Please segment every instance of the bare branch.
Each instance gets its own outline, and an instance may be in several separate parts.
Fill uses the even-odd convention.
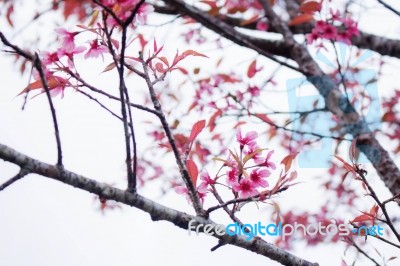
[[[197,224],[211,224],[214,229],[217,224],[211,220],[197,216],[193,216],[162,205],[155,202],[136,193],[131,193],[88,178],[66,170],[62,168],[50,165],[27,156],[5,145],[0,144],[0,158],[15,164],[26,170],[30,173],[35,173],[64,183],[69,185],[95,194],[107,200],[113,200],[142,210],[150,214],[152,220],[156,221],[163,220],[168,221],[181,228],[187,229],[189,221],[195,220]],[[267,257],[284,265],[303,266],[317,266],[317,263],[313,263],[298,257],[259,238],[255,238],[249,241],[243,236],[231,236],[227,234],[219,235],[214,232],[213,236],[219,239],[224,243],[234,245]]]
[[[143,60],[143,56],[144,55],[140,54],[140,58],[142,61],[143,70],[145,74],[145,79],[147,86],[149,90],[150,97],[153,103],[155,110],[157,110],[159,114],[159,118],[163,128],[165,132],[172,149],[179,169],[182,177],[185,184],[188,189],[189,195],[193,203],[195,210],[198,215],[203,215],[204,211],[202,205],[195,187],[191,180],[190,176],[177,147],[173,136],[171,130],[165,117],[160,103],[155,92],[153,83],[150,78],[147,63]]]
[[[29,174],[29,172],[23,169],[21,169],[18,174],[13,177],[1,185],[0,186],[0,191],[2,191],[17,181],[21,179],[28,174]]]

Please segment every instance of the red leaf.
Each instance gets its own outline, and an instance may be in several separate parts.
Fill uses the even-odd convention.
[[[321,9],[321,4],[319,2],[313,1],[309,1],[307,2],[303,2],[303,4],[299,7],[299,11],[305,13],[310,13],[319,12]]]
[[[297,25],[309,22],[312,20],[313,20],[313,15],[309,14],[301,14],[291,20],[288,25],[291,26]]]
[[[69,81],[61,77],[55,76],[50,76],[52,77],[48,77],[47,83],[49,90],[51,90],[58,87],[65,87],[71,85]],[[41,80],[38,80],[30,84],[22,91],[16,96],[18,96],[29,91],[43,88],[43,85]]]
[[[356,172],[354,168],[354,167],[349,164],[343,159],[340,157],[335,155],[334,157],[335,157],[343,163],[345,168],[347,168],[345,169],[355,174]]]
[[[256,66],[256,60],[254,60],[249,66],[247,72],[247,76],[250,78],[254,77],[257,72],[259,71]]]
[[[188,73],[188,72],[185,68],[179,67],[175,68],[177,69],[183,73],[185,75],[189,74]]]
[[[165,73],[168,69],[165,69],[163,64],[159,62],[157,63],[156,63],[155,67],[157,71],[161,73]]]
[[[212,132],[215,128],[216,124],[215,122],[216,118],[222,115],[222,111],[219,109],[218,111],[213,114],[209,121],[208,126],[210,128],[210,132]]]
[[[182,53],[182,54],[178,56],[178,51],[174,59],[172,66],[174,66],[180,61],[184,59],[188,56],[199,56],[209,58],[206,55],[199,53],[193,50],[186,50],[186,51]]]
[[[14,27],[13,22],[11,18],[11,16],[14,11],[14,6],[12,3],[8,8],[6,12],[6,17],[7,21],[11,27]]]
[[[361,215],[360,215],[355,218],[351,221],[350,222],[352,223],[361,222],[373,220],[373,216],[372,218],[369,214],[363,214]]]
[[[382,121],[387,122],[395,122],[396,120],[396,116],[394,112],[393,111],[389,111],[382,116]]]
[[[188,172],[191,178],[191,180],[194,186],[196,187],[197,180],[198,176],[198,168],[194,161],[190,160],[187,160],[186,163],[186,167],[187,165]]]
[[[266,114],[255,114],[256,117],[269,124],[274,124],[274,122],[270,119],[269,118]]]
[[[288,155],[283,159],[282,159],[281,163],[285,165],[285,172],[289,172],[288,171],[291,167],[293,161],[296,157],[298,153],[293,154]]]
[[[205,120],[200,120],[193,125],[189,139],[190,142],[193,142],[199,134],[204,128],[206,123],[205,124]]]
[[[353,164],[355,162],[356,152],[356,146],[357,138],[354,138],[352,141],[351,146],[350,144],[349,155],[350,160]]]
[[[370,216],[371,215],[374,217],[376,217],[379,209],[379,207],[376,203],[370,210],[369,214],[370,212]]]

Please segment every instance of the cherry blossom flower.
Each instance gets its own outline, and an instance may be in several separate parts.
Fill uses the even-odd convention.
[[[253,159],[253,160],[256,164],[260,164],[264,162],[264,158],[262,156],[262,151],[259,151],[256,153],[255,152],[259,149],[260,149],[258,145],[254,145],[254,146],[249,147],[247,151],[245,151],[245,154],[248,155],[254,153],[256,154],[254,154],[251,159]]]
[[[265,169],[254,169],[250,174],[250,179],[254,186],[257,187],[259,186],[264,188],[268,186],[269,185],[265,178],[270,176],[271,174],[271,172],[269,170]]]
[[[114,6],[116,4],[116,0],[102,0],[102,4],[105,6],[110,7]]]
[[[254,146],[256,144],[255,139],[256,139],[258,135],[257,132],[253,131],[246,133],[245,137],[242,136],[242,133],[240,128],[238,128],[236,135],[237,140],[240,144],[240,148],[243,149],[246,145],[250,147]]]
[[[313,30],[311,33],[306,36],[307,40],[307,44],[312,44],[312,43],[320,38],[320,35],[316,32]]]
[[[238,183],[238,173],[236,168],[234,168],[232,169],[227,171],[226,176],[227,174],[227,184],[232,187]]]
[[[73,50],[75,47],[74,39],[76,35],[80,33],[81,32],[70,32],[64,29],[64,28],[60,28],[55,30],[57,33],[61,35],[62,43],[64,49],[68,51],[69,50]]]
[[[174,189],[177,194],[184,195],[187,201],[191,204],[192,204],[192,202],[190,198],[188,189],[184,186],[178,186],[174,187]],[[197,191],[198,195],[202,203],[204,203],[205,197],[206,195],[207,194],[198,190]]]
[[[245,178],[243,178],[240,182],[235,184],[233,187],[234,191],[239,193],[239,197],[244,198],[251,197],[249,196],[254,196],[258,194],[258,192],[255,188],[253,183],[249,179]]]
[[[252,97],[256,97],[260,95],[260,88],[256,86],[249,86],[248,88],[248,92],[250,93]]]
[[[260,164],[260,166],[264,166],[274,170],[275,168],[276,170],[276,166],[275,163],[271,162],[270,159],[272,155],[274,152],[274,150],[271,150],[267,155],[267,156],[264,161],[264,162]]]
[[[78,54],[83,52],[87,49],[83,46],[79,46],[77,47],[76,47],[72,50],[65,50],[64,47],[59,48],[57,52],[58,57],[61,58],[64,56],[66,56],[68,61],[68,64],[69,68],[73,68],[73,58],[75,54]]]
[[[99,44],[98,40],[97,39],[90,42],[90,47],[88,51],[85,55],[84,58],[86,59],[92,57],[97,58],[100,54],[103,58],[103,53],[104,53],[108,52],[108,48],[106,46]]]
[[[215,180],[212,179],[206,171],[205,173],[201,174],[200,178],[202,181],[199,185],[197,189],[199,192],[206,193],[207,189],[208,186],[216,183]]]
[[[260,31],[268,31],[269,27],[269,26],[265,20],[259,20],[256,25],[256,29]]]
[[[142,4],[139,9],[135,17],[135,19],[138,23],[143,24],[145,24],[148,14],[152,13],[154,11],[154,7],[152,5],[146,4]]]
[[[59,61],[59,57],[57,52],[46,52],[43,54],[43,58],[42,61],[43,65],[47,66]]]
[[[338,32],[337,33],[337,29],[332,25],[328,24],[327,23],[324,29],[324,32],[321,33],[321,38],[323,38],[331,40],[335,40]]]

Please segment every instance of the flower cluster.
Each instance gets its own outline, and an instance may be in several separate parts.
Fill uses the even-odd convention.
[[[317,21],[314,28],[311,33],[307,35],[307,43],[310,44],[319,39],[325,39],[342,42],[347,44],[351,44],[351,39],[355,36],[359,35],[358,25],[354,20],[350,18],[342,17],[338,11],[334,13],[331,9],[330,13],[332,17],[326,21],[321,20]],[[339,22],[340,26],[336,27],[335,24],[338,24]]]
[[[230,150],[230,154],[226,160],[218,158],[219,161],[224,161],[224,165],[221,169],[228,168],[223,173],[220,169],[214,178],[211,178],[209,174],[205,172],[200,175],[201,182],[197,187],[197,191],[200,198],[203,202],[208,191],[214,190],[213,186],[220,185],[227,187],[234,192],[235,197],[245,198],[257,195],[262,191],[258,190],[269,186],[267,179],[271,174],[271,170],[277,169],[275,163],[271,161],[271,157],[274,151],[272,150],[265,154],[263,154],[264,149],[259,148],[257,141],[258,134],[254,130],[243,135],[240,127],[236,134],[236,141],[239,146],[239,152],[234,152]],[[186,187],[178,186],[174,188],[178,194],[182,194],[186,196],[189,202],[188,191]],[[221,183],[219,179],[225,176],[225,183]]]
[[[273,150],[269,151],[265,157],[262,153],[264,149],[260,149],[256,141],[258,134],[254,131],[248,132],[243,136],[240,127],[236,134],[236,140],[239,144],[240,150],[239,154],[230,153],[233,159],[228,160],[226,164],[229,168],[226,173],[227,177],[227,184],[231,186],[234,192],[238,193],[239,197],[245,198],[256,195],[259,193],[258,189],[267,187],[269,185],[266,178],[270,176],[271,174],[270,170],[276,169],[275,163],[271,162],[271,157],[273,153]],[[255,163],[251,166],[246,165],[251,160]]]
[[[130,17],[134,8],[139,4],[139,0],[102,0],[103,5],[113,10],[119,19],[123,21]],[[135,21],[141,24],[144,24],[146,20],[148,14],[154,11],[153,6],[143,3],[139,8],[135,16]],[[110,26],[116,26],[117,22],[110,16],[107,20],[107,24]]]

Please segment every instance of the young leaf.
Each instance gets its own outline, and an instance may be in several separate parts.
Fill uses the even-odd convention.
[[[250,78],[254,77],[255,75],[258,71],[256,65],[256,60],[254,60],[249,66],[247,72],[247,76]]]
[[[372,218],[371,215],[367,214],[364,214],[360,215],[355,218],[351,221],[349,222],[354,223],[368,221],[373,220],[373,216]]]
[[[340,157],[335,155],[334,157],[335,157],[339,160],[344,164],[345,169],[355,174],[356,172],[354,168],[354,167],[349,164],[343,159]]]
[[[199,134],[204,128],[206,123],[205,124],[205,120],[200,120],[193,125],[189,139],[189,142],[193,142]]]
[[[108,65],[106,67],[102,72],[102,73],[107,72],[115,68],[116,66],[114,62],[113,62]]]
[[[209,58],[206,55],[199,53],[193,50],[187,50],[184,52],[180,55],[179,56],[177,51],[177,53],[173,61],[172,67],[173,66],[174,66],[180,61],[184,59],[188,56],[199,56]]]
[[[218,108],[217,112],[215,112],[212,116],[209,121],[208,126],[210,128],[210,132],[212,132],[215,128],[216,124],[215,121],[218,117],[222,115],[222,111],[219,109]]]
[[[288,25],[291,26],[302,24],[309,22],[313,20],[313,15],[309,14],[301,14],[291,20]]]
[[[286,157],[282,159],[281,164],[285,165],[285,172],[289,172],[288,171],[291,167],[293,161],[296,157],[298,153],[294,153],[296,154],[290,154],[286,156]]]
[[[198,175],[198,168],[194,161],[192,160],[187,160],[186,162],[186,166],[188,171],[191,178],[191,180],[194,186],[196,187]]]
[[[315,12],[319,12],[321,9],[321,4],[319,2],[313,1],[306,1],[308,2],[303,2],[299,8],[299,11],[305,13],[310,13],[310,14]]]

